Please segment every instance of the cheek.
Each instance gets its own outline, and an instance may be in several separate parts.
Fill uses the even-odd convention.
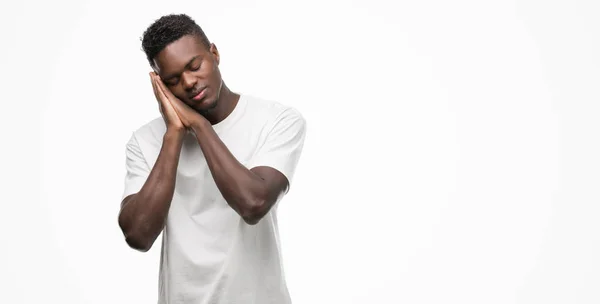
[[[220,86],[221,84],[221,76],[220,71],[217,65],[214,65],[214,66],[211,72],[211,78],[210,80],[212,85],[216,87],[217,91]]]
[[[181,100],[185,100],[187,96],[185,91],[182,86],[178,84],[179,85],[174,86],[170,88],[171,92],[178,98]]]

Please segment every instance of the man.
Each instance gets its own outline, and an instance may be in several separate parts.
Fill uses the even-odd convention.
[[[163,231],[159,285],[159,303],[171,304],[184,303],[261,303],[290,303],[282,266],[275,210],[278,202],[287,192],[303,147],[306,130],[305,119],[294,109],[284,105],[233,92],[223,82],[219,69],[220,56],[216,46],[208,40],[201,28],[187,15],[168,15],[157,19],[143,34],[142,47],[153,70],[150,79],[162,116],[136,130],[126,145],[126,175],[119,224],[130,247],[147,252]]]

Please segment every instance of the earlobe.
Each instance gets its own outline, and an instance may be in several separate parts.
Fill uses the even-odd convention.
[[[218,66],[220,62],[220,56],[217,48],[215,44],[213,43],[211,43],[210,51],[213,55],[217,64]]]

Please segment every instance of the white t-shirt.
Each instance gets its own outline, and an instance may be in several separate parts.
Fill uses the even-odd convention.
[[[177,171],[175,190],[163,235],[160,266],[158,304],[252,304],[282,304],[291,303],[284,276],[281,257],[276,211],[277,204],[257,225],[248,225],[226,202],[217,187],[195,136],[188,132],[184,139]],[[306,133],[306,122],[299,112],[291,107],[242,94],[232,114],[212,127],[237,160],[249,169],[258,166],[268,166],[278,170],[286,176],[291,185],[296,166],[300,157]],[[145,182],[159,154],[166,127],[163,118],[159,117],[135,131],[126,146],[126,174],[123,198],[139,191]]]

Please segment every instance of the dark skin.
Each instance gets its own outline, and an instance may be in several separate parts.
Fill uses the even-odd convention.
[[[153,89],[158,102],[160,111],[167,127],[158,158],[145,183],[138,193],[126,197],[122,202],[119,217],[119,224],[130,247],[144,252],[150,249],[165,225],[175,187],[175,181],[179,157],[185,133],[190,130],[196,137],[217,186],[229,206],[239,214],[248,225],[257,224],[286,192],[289,186],[287,178],[277,170],[264,166],[247,169],[236,159],[211,127],[226,118],[236,106],[240,96],[229,90],[222,80],[218,66],[220,61],[218,50],[213,43],[208,49],[197,37],[188,35],[170,44],[154,58],[154,72],[150,73]],[[191,97],[201,95],[195,99]]]

